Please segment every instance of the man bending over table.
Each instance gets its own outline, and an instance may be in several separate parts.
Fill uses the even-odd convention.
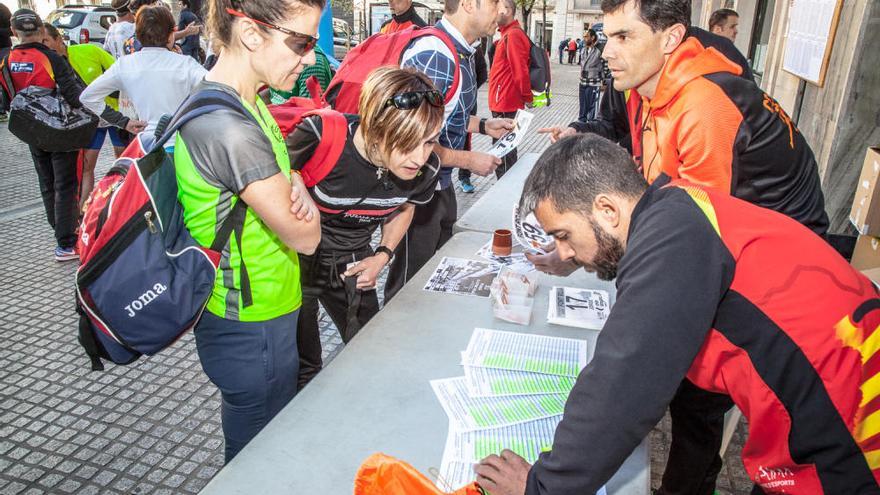
[[[526,182],[520,208],[534,213],[546,231],[554,237],[561,259],[572,259],[605,281],[616,277],[617,301],[597,341],[595,357],[579,376],[566,404],[564,417],[557,428],[553,447],[532,466],[510,451],[484,459],[477,467],[478,483],[494,495],[579,495],[596,493],[661,418],[684,377],[702,389],[730,396],[749,421],[749,436],[743,450],[743,463],[755,486],[753,493],[823,494],[880,493],[880,425],[875,414],[880,408],[880,356],[875,331],[880,325],[880,299],[874,286],[820,237],[791,218],[710,189],[661,175],[649,186],[623,149],[599,136],[585,135],[563,139],[544,152]]]

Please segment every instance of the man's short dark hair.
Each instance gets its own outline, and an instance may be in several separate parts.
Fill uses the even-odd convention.
[[[615,12],[631,1],[638,10],[642,20],[651,27],[652,31],[660,31],[679,23],[686,27],[690,27],[691,9],[691,0],[602,0],[601,7],[604,14]]]
[[[444,0],[444,13],[449,14],[455,14],[460,6],[461,0]],[[480,0],[475,0],[475,5],[478,9],[480,6]]]
[[[57,27],[49,23],[44,23],[43,28],[46,34],[52,38],[52,39],[57,40],[63,37]]]
[[[169,8],[160,3],[159,4],[147,5],[140,7],[136,14],[135,29],[135,34],[138,41],[145,47],[163,47],[167,46],[169,38],[175,27],[174,18]]]
[[[714,27],[719,26],[725,23],[729,17],[734,16],[739,17],[738,13],[731,9],[723,8],[715,11],[711,14],[709,21],[709,30],[711,31]]]
[[[593,202],[598,194],[613,194],[636,198],[640,197],[647,188],[646,179],[638,172],[630,155],[620,146],[602,137],[592,134],[584,134],[565,138],[552,145],[541,155],[526,181],[520,201],[520,210],[530,212],[535,210],[541,201],[549,200],[558,212],[574,211],[588,216],[592,216]]]

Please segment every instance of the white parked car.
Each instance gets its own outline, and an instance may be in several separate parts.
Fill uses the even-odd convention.
[[[69,44],[80,44],[91,43],[99,45],[103,45],[110,25],[116,21],[116,15],[113,9],[106,7],[99,7],[87,5],[67,5],[50,13],[45,22],[52,24],[59,30]]]

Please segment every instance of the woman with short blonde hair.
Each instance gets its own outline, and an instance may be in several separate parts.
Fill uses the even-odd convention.
[[[302,257],[303,304],[299,318],[298,346],[300,359],[300,387],[304,386],[322,367],[318,320],[318,303],[323,304],[346,344],[379,309],[375,286],[379,273],[391,260],[394,250],[405,234],[414,215],[415,205],[427,203],[433,196],[439,178],[440,162],[433,152],[444,118],[443,95],[437,91],[428,77],[414,69],[378,68],[365,81],[360,98],[361,115],[346,115],[345,146],[333,169],[309,190],[321,213],[322,240],[315,254]],[[293,169],[301,169],[312,155],[321,139],[337,139],[337,136],[323,136],[322,119],[310,116],[287,137]],[[382,226],[381,242],[375,250],[370,246],[373,233]]]

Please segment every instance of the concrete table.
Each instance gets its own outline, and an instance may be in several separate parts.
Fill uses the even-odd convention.
[[[455,233],[469,231],[492,233],[497,229],[512,229],[512,209],[514,204],[519,201],[525,181],[540,155],[536,153],[528,153],[520,156],[514,167],[492,186],[480,199],[475,202],[465,214],[460,217],[453,227]]]
[[[521,326],[494,319],[489,299],[430,292],[421,290],[443,255],[476,259],[475,252],[490,239],[487,234],[463,233],[455,236],[283,411],[225,468],[207,485],[202,494],[327,494],[340,495],[352,493],[354,476],[361,462],[373,452],[382,452],[405,460],[427,475],[432,468],[439,469],[449,422],[430,386],[429,380],[464,375],[459,360],[475,327],[588,339],[592,352],[598,332],[546,324],[549,287],[557,285],[614,290],[611,284],[599,281],[583,272],[565,279],[542,275],[530,327]],[[645,495],[649,493],[649,451],[646,440],[638,447],[608,485],[610,494]]]

